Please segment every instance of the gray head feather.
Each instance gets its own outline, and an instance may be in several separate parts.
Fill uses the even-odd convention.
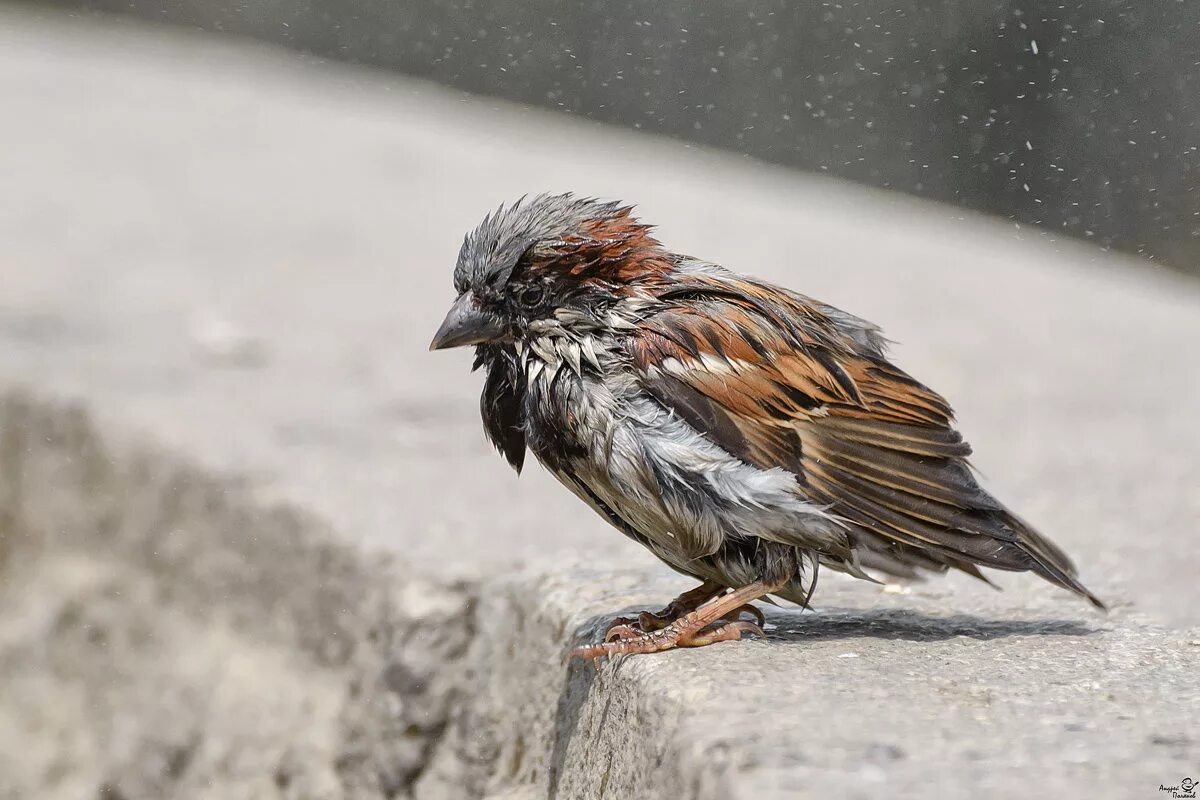
[[[502,205],[494,212],[488,215],[476,229],[465,237],[454,272],[454,284],[459,293],[474,287],[490,286],[499,289],[506,283],[518,261],[530,246],[540,241],[560,239],[576,232],[585,221],[610,216],[620,208],[620,203],[599,201],[592,198],[578,198],[568,193],[557,195],[542,194],[530,199],[523,197],[508,208]]]

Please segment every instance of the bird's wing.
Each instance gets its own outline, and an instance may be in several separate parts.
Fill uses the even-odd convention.
[[[686,279],[660,292],[661,310],[640,320],[628,344],[631,358],[648,392],[732,455],[761,468],[781,467],[794,473],[808,500],[823,503],[849,524],[865,564],[903,575],[914,567],[942,570],[952,566],[982,578],[975,564],[1007,570],[1031,570],[1098,603],[1076,579],[1073,566],[1063,552],[1006,509],[979,485],[966,460],[971,448],[953,427],[953,413],[946,400],[887,361],[877,329],[845,313],[769,285],[720,274],[689,275]]]

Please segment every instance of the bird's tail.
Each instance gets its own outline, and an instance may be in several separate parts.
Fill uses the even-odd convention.
[[[1054,584],[1067,589],[1085,598],[1099,609],[1107,611],[1107,606],[1078,580],[1076,568],[1064,551],[1024,521],[1009,512],[1006,521],[1018,535],[1016,544],[1024,551],[1031,561],[1030,570]]]

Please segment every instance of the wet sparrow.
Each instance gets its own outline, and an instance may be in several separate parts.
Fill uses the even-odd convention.
[[[889,362],[878,327],[831,306],[662,247],[625,206],[561,195],[522,200],[487,217],[464,241],[453,277],[458,297],[432,342],[432,350],[472,344],[486,376],[481,407],[486,434],[517,471],[528,448],[562,483],[622,532],[678,571],[703,582],[662,611],[617,622],[602,642],[572,651],[585,658],[696,646],[762,632],[741,614],[762,615],[749,602],[769,594],[807,606],[821,565],[867,579],[866,568],[905,577],[955,568],[983,579],[978,567],[1033,572],[1104,607],[1080,582],[1067,555],[981,488],[965,460],[971,449],[952,425],[952,410],[943,398]]]

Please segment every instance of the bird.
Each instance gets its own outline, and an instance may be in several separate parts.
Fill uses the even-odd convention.
[[[519,474],[529,451],[557,480],[621,532],[674,570],[701,582],[660,610],[614,620],[601,642],[574,647],[567,656],[593,660],[763,636],[763,614],[752,601],[782,599],[809,608],[821,567],[874,581],[872,572],[912,579],[955,569],[987,581],[980,568],[1031,572],[1104,608],[1104,604],[1082,584],[1068,555],[983,489],[968,461],[971,449],[958,430],[947,400],[891,362],[880,327],[818,300],[666,248],[626,204],[566,193],[526,196],[489,214],[463,240],[452,278],[457,296],[430,344],[430,350],[474,346],[474,368],[485,372],[480,411],[487,438]]]

